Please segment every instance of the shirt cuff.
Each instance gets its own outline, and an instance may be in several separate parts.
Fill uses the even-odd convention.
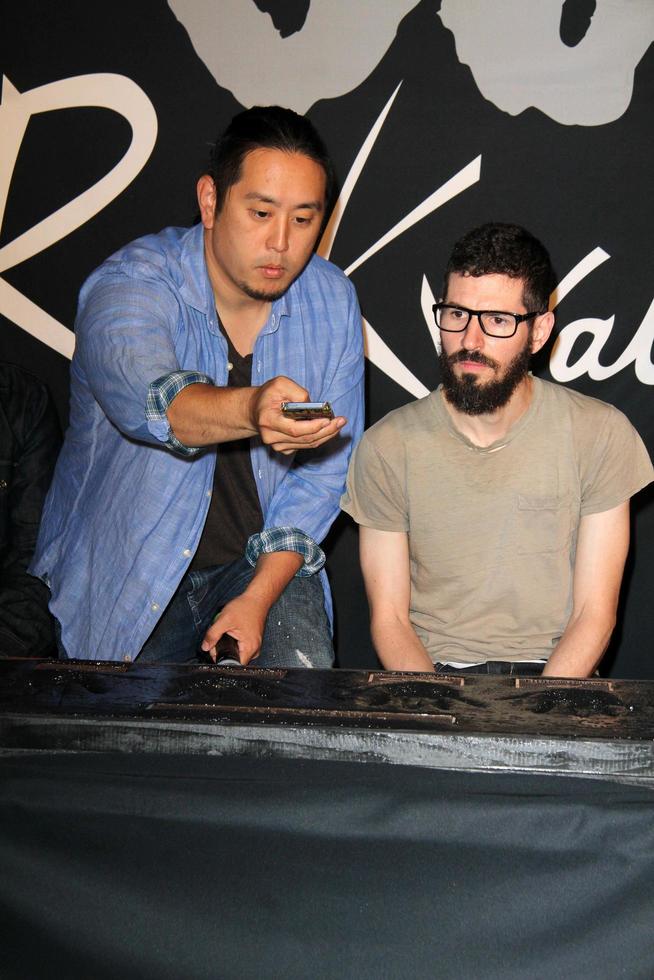
[[[326,559],[324,552],[312,538],[298,528],[284,526],[264,530],[251,536],[248,540],[245,555],[248,562],[254,567],[261,553],[271,553],[279,551],[294,551],[300,553],[304,558],[304,562],[295,575],[300,577],[312,575],[321,570],[325,563]]]
[[[167,417],[167,410],[174,399],[184,388],[190,385],[199,383],[212,385],[214,381],[206,375],[198,372],[188,371],[176,371],[160,377],[150,384],[147,393],[145,417],[148,424],[149,431],[158,439],[179,454],[186,456],[193,456],[207,447],[189,447],[180,442],[173,433]]]

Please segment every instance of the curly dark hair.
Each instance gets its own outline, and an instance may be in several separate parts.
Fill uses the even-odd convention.
[[[528,311],[541,313],[547,311],[550,295],[557,284],[549,255],[542,243],[521,226],[507,223],[487,223],[468,232],[454,246],[445,271],[443,297],[447,295],[449,278],[452,273],[466,274],[476,277],[492,274],[500,274],[523,280],[523,302]]]
[[[336,192],[336,180],[334,168],[324,143],[311,122],[305,117],[287,108],[276,106],[256,106],[236,114],[222,135],[218,137],[212,149],[210,165],[207,171],[216,185],[216,215],[221,211],[229,188],[240,180],[244,157],[250,152],[260,148],[275,149],[290,153],[299,153],[307,156],[323,168],[326,178],[326,202],[325,215],[329,214]]]

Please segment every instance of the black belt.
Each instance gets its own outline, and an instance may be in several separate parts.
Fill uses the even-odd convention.
[[[540,676],[545,665],[543,662],[531,662],[509,661],[492,660],[483,663],[466,667],[456,667],[438,662],[435,665],[437,672],[456,675],[464,673],[471,674],[480,674],[526,676]]]

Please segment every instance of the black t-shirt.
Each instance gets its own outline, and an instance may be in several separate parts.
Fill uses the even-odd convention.
[[[248,538],[262,529],[263,517],[252,468],[250,454],[250,438],[220,444],[217,448],[217,458],[212,497],[207,517],[198,547],[190,565],[190,570],[196,570],[216,565],[221,565],[243,557]],[[227,387],[246,387],[251,385],[252,355],[241,356],[236,350],[221,323],[221,328],[228,344],[229,374]]]

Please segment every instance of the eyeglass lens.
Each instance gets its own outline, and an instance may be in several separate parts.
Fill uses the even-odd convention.
[[[509,336],[515,333],[517,324],[516,317],[512,314],[493,311],[485,311],[479,314],[484,329],[487,334],[500,337]],[[437,324],[441,329],[453,331],[463,331],[468,325],[471,315],[467,310],[452,306],[442,306],[437,311]]]

